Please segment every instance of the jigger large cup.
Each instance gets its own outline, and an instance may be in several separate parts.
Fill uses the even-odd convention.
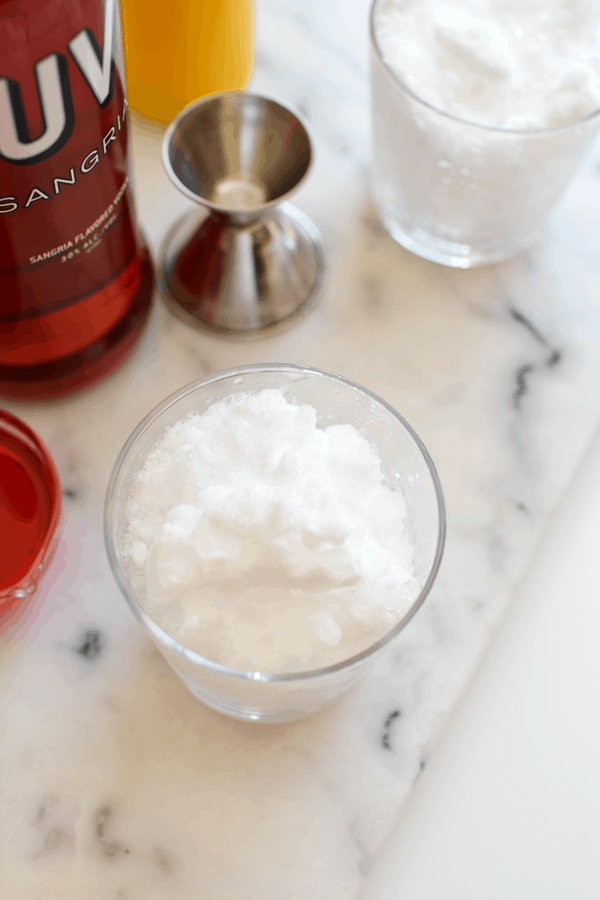
[[[295,113],[279,102],[244,92],[227,92],[208,96],[187,106],[171,123],[163,140],[163,161],[168,175],[179,190],[204,208],[202,218],[190,213],[177,222],[164,243],[161,277],[163,297],[172,311],[189,324],[228,336],[256,335],[290,323],[314,301],[324,273],[320,234],[309,218],[284,201],[297,189],[309,171],[313,157],[309,133]]]

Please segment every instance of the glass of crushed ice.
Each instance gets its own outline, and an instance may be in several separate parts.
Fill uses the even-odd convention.
[[[371,10],[371,69],[373,172],[373,196],[384,225],[397,242],[426,259],[456,267],[467,268],[508,258],[533,243],[586,153],[600,123],[600,6],[583,0],[507,0],[478,4],[465,0],[374,0]]]
[[[225,371],[188,385],[165,400],[138,425],[119,455],[109,484],[105,512],[106,546],[113,572],[129,605],[183,683],[204,703],[235,718],[266,722],[293,720],[318,711],[350,687],[415,614],[432,586],[441,561],[445,530],[444,502],[439,478],[428,452],[409,424],[383,400],[345,378],[319,370],[283,364],[264,364]]]

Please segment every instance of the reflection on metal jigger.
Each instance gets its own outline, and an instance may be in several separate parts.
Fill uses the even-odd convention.
[[[313,159],[308,131],[293,112],[278,102],[243,92],[229,92],[208,96],[189,105],[172,121],[163,140],[163,160],[168,175],[179,190],[207,209],[202,219],[188,213],[168,234],[163,251],[161,279],[163,297],[173,312],[189,324],[227,336],[253,336],[287,325],[309,308],[322,281],[324,270],[320,234],[310,219],[288,203],[283,203],[305,178]]]

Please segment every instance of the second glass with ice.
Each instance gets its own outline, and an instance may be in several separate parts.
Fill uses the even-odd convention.
[[[492,4],[477,4],[464,0],[374,0],[371,12],[371,68],[374,171],[374,198],[386,229],[403,246],[425,258],[451,266],[466,268],[507,258],[533,243],[583,158],[600,124],[600,22],[597,5],[567,0],[531,4],[509,0]]]

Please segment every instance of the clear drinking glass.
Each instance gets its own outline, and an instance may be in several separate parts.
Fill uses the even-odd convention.
[[[532,244],[580,163],[600,124],[600,109],[581,119],[554,127],[526,130],[506,129],[471,123],[436,108],[413,93],[388,66],[378,45],[375,19],[384,0],[373,0],[370,17],[371,90],[374,200],[385,228],[398,243],[425,259],[455,267],[468,268],[505,259]]]
[[[340,376],[315,369],[283,364],[264,364],[224,371],[186,386],[155,408],[136,428],[117,459],[108,488],[105,511],[105,540],[111,567],[126,600],[176,674],[195,696],[211,707],[236,718],[266,722],[293,720],[317,711],[348,689],[416,613],[432,586],[441,561],[445,534],[445,515],[442,489],[433,463],[425,447],[410,425],[389,405],[368,390]],[[318,425],[350,424],[357,428],[378,451],[388,485],[402,490],[408,505],[407,521],[414,547],[416,585],[412,604],[406,615],[382,638],[362,652],[336,664],[310,671],[270,673],[233,669],[200,656],[173,639],[147,614],[131,581],[123,551],[125,521],[124,510],[131,492],[133,478],[168,426],[194,413],[203,413],[209,405],[239,391],[258,393],[265,389],[282,389],[288,402],[311,405],[316,409]]]

